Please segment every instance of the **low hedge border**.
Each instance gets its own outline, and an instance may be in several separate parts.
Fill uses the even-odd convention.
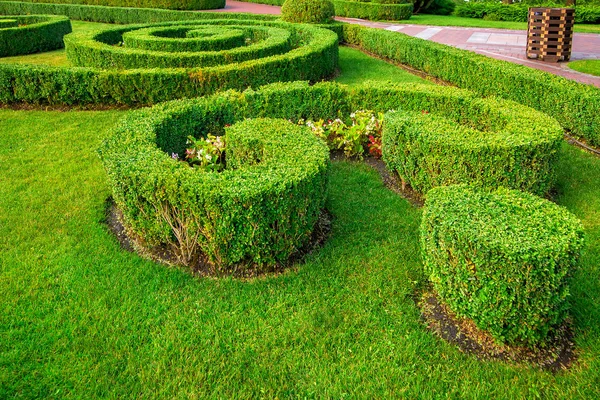
[[[310,25],[263,21],[213,20],[215,24],[241,24],[246,23],[250,26],[260,26],[289,29],[301,35],[305,44],[284,54],[220,66],[187,69],[179,68],[112,70],[82,67],[46,67],[19,65],[0,65],[0,103],[9,104],[19,102],[38,104],[65,104],[70,105],[113,104],[136,105],[153,104],[170,99],[202,96],[222,89],[255,87],[272,82],[300,80],[318,81],[333,74],[337,66],[338,54],[338,36],[331,31]]]
[[[169,210],[199,196],[194,188],[205,184],[193,184],[182,181],[188,170],[168,156],[174,153],[181,155],[185,153],[187,135],[199,136],[222,133],[226,125],[253,118],[278,118],[296,121],[300,119],[325,120],[349,114],[353,110],[367,109],[385,111],[390,109],[421,110],[425,108],[449,118],[459,117],[467,105],[477,101],[486,104],[502,106],[507,102],[476,99],[470,92],[450,87],[432,87],[428,85],[386,85],[368,84],[357,87],[349,87],[333,83],[319,83],[311,86],[307,82],[273,83],[256,91],[249,89],[243,92],[229,91],[198,99],[173,101],[133,113],[102,147],[100,151],[117,204],[123,213],[126,224],[133,232],[151,244],[172,242],[176,236],[159,212],[167,201]],[[205,241],[200,244],[213,261],[225,265],[241,260],[253,251],[243,249],[254,242],[236,215],[248,215],[243,205],[211,189],[210,196],[216,196],[215,211],[209,213],[213,221],[211,234],[216,242],[210,245]],[[255,263],[278,258],[264,255],[252,256]],[[232,250],[228,250],[227,243],[234,241],[240,229],[240,243],[231,244]],[[298,158],[296,162],[300,163],[304,153],[290,150]],[[258,205],[259,209],[269,217],[272,213]],[[218,213],[226,213],[227,218],[220,218]],[[287,171],[291,178],[297,173]],[[194,232],[184,237],[196,236]],[[485,122],[484,112],[480,119]],[[491,157],[489,163],[496,162]],[[533,177],[524,170],[526,176]]]
[[[458,315],[472,319],[479,328],[489,332],[493,337],[503,343],[535,345],[542,343],[548,336],[549,332],[564,321],[568,310],[569,285],[583,242],[583,229],[580,221],[563,207],[530,194],[503,188],[489,191],[461,185],[435,188],[428,193],[423,213],[421,229],[421,243],[425,269],[436,291],[449,307]]]
[[[108,6],[142,8],[169,9],[176,10],[202,10],[221,9],[225,7],[226,0],[59,0],[63,3],[77,5]],[[39,3],[53,3],[57,0],[24,0],[24,2]]]
[[[17,19],[11,19],[3,17],[1,17],[0,20],[0,29],[9,28],[18,27]]]
[[[446,116],[417,112],[389,112],[385,114],[382,149],[383,159],[390,170],[396,171],[404,183],[408,183],[413,190],[423,195],[434,187],[460,183],[476,183],[483,186],[493,187],[504,186],[543,195],[552,188],[555,180],[554,167],[563,138],[562,128],[554,119],[519,104],[503,100],[487,99],[465,99],[459,110],[445,110]],[[530,123],[532,118],[536,120],[535,124]]]
[[[557,119],[562,126],[594,146],[600,146],[600,89],[592,86],[578,83],[552,74],[504,61],[494,59],[468,51],[390,31],[346,24],[343,33],[345,42],[359,47],[363,50],[394,62],[401,63],[462,88],[469,89],[481,96],[495,96],[514,101],[548,114]],[[530,124],[535,124],[536,120],[531,120]]]
[[[70,21],[67,17],[50,15],[10,15],[2,16],[1,24],[5,20],[14,25],[12,26],[0,27],[0,57],[14,56],[23,55],[59,49],[64,47],[63,37],[72,31]]]
[[[243,21],[241,25],[238,20],[214,20],[210,21],[179,22],[156,25],[132,25],[88,33],[71,34],[65,38],[67,57],[74,66],[105,69],[166,68],[181,68],[210,67],[243,62],[290,53],[301,44],[294,25],[265,22]],[[246,32],[248,38],[254,41],[251,45],[216,51],[180,51],[170,52],[164,47],[160,50],[149,50],[117,45],[127,40],[126,35],[153,28],[162,28],[187,27],[192,29],[205,27],[228,27]],[[308,36],[309,47],[316,52],[321,50],[317,40],[309,36],[315,35],[317,31],[300,28],[300,32]],[[196,39],[183,39],[178,43],[187,44]],[[294,62],[294,56],[290,55],[290,62]],[[164,40],[162,42],[179,42],[171,40]],[[330,37],[327,44],[331,45],[332,40]],[[162,41],[158,40],[154,44],[158,44]],[[318,35],[322,38],[327,35]]]
[[[225,50],[244,45],[246,37],[248,33],[243,30],[238,30],[228,27],[210,27],[197,28],[197,29],[186,27],[149,28],[126,32],[122,36],[124,47],[155,51],[178,52],[203,51],[216,51]]]
[[[372,20],[407,20],[412,16],[413,10],[413,3],[399,4],[386,4],[374,2],[347,1],[343,0],[332,0],[333,4],[334,4],[336,16],[343,17],[358,18]]]
[[[454,13],[457,16],[461,17],[485,19],[504,21],[524,22],[528,22],[528,13],[529,5],[519,4],[512,4],[490,3],[486,2],[480,3],[468,3],[466,2],[456,6]],[[586,5],[570,7],[575,9],[575,23],[592,24],[596,24],[600,23],[600,6]],[[552,9],[558,6],[547,6]],[[543,4],[537,7],[545,7]]]

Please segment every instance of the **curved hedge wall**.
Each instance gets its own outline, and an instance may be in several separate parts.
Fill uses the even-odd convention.
[[[472,319],[479,328],[489,332],[499,341],[511,344],[537,344],[546,339],[550,330],[564,322],[568,308],[569,282],[575,268],[583,242],[583,230],[580,222],[565,209],[551,202],[526,193],[501,188],[489,191],[459,185],[435,188],[428,193],[422,218],[421,242],[425,268],[436,291],[452,310],[461,316]]]
[[[325,24],[333,22],[335,14],[333,3],[328,0],[286,0],[281,9],[281,19],[288,22],[306,23]]]
[[[49,67],[18,65],[0,65],[0,103],[24,102],[38,104],[151,104],[170,99],[206,95],[221,89],[255,87],[268,83],[279,81],[306,80],[317,81],[332,75],[337,67],[338,53],[338,36],[332,31],[309,25],[278,22],[238,20],[212,20],[146,25],[142,27],[178,27],[229,26],[235,29],[243,29],[260,34],[278,33],[278,37],[272,36],[271,42],[279,40],[280,46],[260,49],[261,43],[268,43],[269,38],[263,41],[258,40],[256,47],[248,46],[217,52],[195,53],[175,53],[134,50],[115,46],[123,39],[122,32],[143,26],[114,28],[91,34],[74,34],[66,38],[68,59],[76,65],[88,65],[92,67]],[[209,66],[192,68],[171,68],[178,62],[190,61],[195,62],[201,60]],[[135,68],[143,64],[150,65],[158,68]],[[240,55],[238,63],[232,55],[237,51]],[[262,58],[243,60],[253,56]],[[229,63],[216,65],[219,61]],[[286,48],[291,48],[286,52],[281,52]]]
[[[65,38],[67,57],[74,66],[108,69],[186,68],[218,66],[256,60],[273,56],[285,56],[288,63],[296,63],[300,57],[309,57],[319,64],[324,63],[317,58],[324,57],[321,53],[324,47],[332,45],[336,38],[327,31],[313,31],[275,23],[271,26],[264,22],[227,20],[183,22],[150,26],[137,25],[107,29],[98,32],[71,34]],[[203,28],[215,26],[233,33],[242,33],[240,46],[219,49],[221,41],[217,39],[211,42],[201,38],[187,37],[187,32],[195,32]],[[153,38],[151,50],[140,46],[140,37]],[[166,33],[168,29],[172,33],[179,32],[179,37],[161,37],[150,32],[161,32]],[[302,46],[299,35],[317,34],[318,38],[309,38],[309,42]],[[192,45],[203,42],[208,46],[207,50],[194,50]],[[318,40],[329,36],[329,40],[323,45],[318,44]],[[307,46],[304,52],[293,53],[293,50]],[[276,60],[273,64],[279,68],[283,67]]]
[[[25,2],[40,3],[61,3],[77,5],[106,6],[145,8],[167,9],[178,10],[201,10],[220,9],[225,7],[226,0],[24,0]]]
[[[192,168],[184,162],[174,160],[168,155],[189,135],[203,135],[214,120],[234,121],[230,105],[221,98],[184,103],[178,102],[136,112],[126,119],[100,149],[101,157],[111,181],[115,200],[123,212],[126,225],[148,245],[172,243],[184,264],[194,258],[197,249],[201,250],[220,272],[234,272],[251,264],[264,269],[277,262],[283,262],[309,239],[326,197],[329,160],[329,149],[309,129],[281,119],[255,119],[239,122],[226,129],[227,153],[227,168],[222,172],[209,172]]]
[[[10,15],[0,17],[0,57],[14,56],[54,50],[59,49],[64,47],[63,37],[72,31],[70,20],[66,17],[62,16],[44,15]],[[1,25],[3,21],[6,21],[4,26]]]
[[[556,120],[521,105],[503,100],[487,99],[465,99],[460,108],[451,113],[452,119],[442,116],[420,112],[388,112],[385,116],[382,147],[382,156],[389,169],[397,172],[404,183],[408,183],[412,189],[423,195],[433,187],[461,183],[475,183],[491,187],[504,186],[543,195],[551,189],[554,182],[554,167],[563,138],[563,131]]]
[[[495,96],[514,101],[543,112],[557,119],[560,124],[575,135],[587,140],[591,145],[600,146],[600,89],[592,86],[579,83],[545,72],[520,65],[494,59],[468,51],[412,37],[400,33],[348,24],[344,26],[344,39],[347,43],[355,45],[368,52],[395,62],[401,63],[463,88],[469,89],[481,96]]]
[[[271,84],[256,91],[249,89],[244,92],[229,91],[203,98],[166,103],[133,113],[101,148],[101,155],[109,176],[115,199],[124,214],[127,226],[149,243],[167,242],[175,237],[169,225],[159,213],[167,203],[170,209],[201,197],[194,187],[208,188],[205,183],[188,184],[189,168],[171,159],[169,154],[184,154],[187,135],[221,134],[227,125],[253,118],[280,118],[295,121],[302,119],[333,119],[340,115],[347,115],[354,110],[367,109],[382,111],[393,109],[418,110],[426,109],[449,118],[459,118],[465,105],[476,102],[475,96],[466,91],[450,87],[433,87],[429,85],[371,85],[348,87],[333,83],[321,83],[311,86],[304,82]],[[204,238],[198,243],[215,262],[225,266],[242,260],[254,250],[242,250],[250,244],[260,247],[251,237],[243,224],[238,225],[235,215],[248,215],[243,204],[221,194],[220,190],[206,189],[218,204],[214,216],[211,210],[211,245]],[[255,253],[251,258],[256,262],[269,262],[280,257]],[[273,205],[268,201],[256,209],[270,218],[274,215],[267,210]],[[289,150],[298,165],[302,165],[303,151]],[[267,240],[257,239],[262,243],[269,243],[273,249],[281,249]],[[240,242],[233,244],[237,239],[231,233],[240,231]],[[295,176],[301,171],[289,170],[286,175]],[[227,218],[217,218],[220,213],[228,212]],[[480,121],[487,122],[486,115],[482,111]],[[525,168],[521,172],[526,176],[533,177]],[[483,108],[488,100],[480,100]],[[495,163],[494,158],[489,158],[488,163]],[[287,201],[285,195],[277,201]],[[242,193],[238,187],[236,196]],[[227,162],[232,162],[228,153]],[[493,109],[494,101],[488,106]]]

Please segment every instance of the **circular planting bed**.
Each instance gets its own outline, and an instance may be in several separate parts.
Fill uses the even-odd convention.
[[[310,25],[250,20],[206,20],[123,26],[90,33],[74,33],[65,37],[66,56],[74,67],[41,67],[10,65],[1,66],[2,76],[9,78],[0,82],[3,90],[0,101],[7,103],[21,101],[29,103],[88,104],[151,104],[170,99],[205,95],[221,89],[256,87],[270,82],[300,80],[317,81],[331,76],[337,67],[338,53],[338,36],[332,31]]]
[[[18,15],[14,16],[0,16],[0,57],[14,56],[23,55],[59,49],[64,47],[63,37],[67,34],[71,32],[71,24],[69,19],[63,16],[41,15]]]
[[[302,82],[268,85],[260,90],[230,91],[204,98],[166,103],[132,113],[101,147],[100,154],[109,177],[116,203],[122,212],[126,229],[148,247],[166,245],[176,248],[184,263],[193,258],[194,251],[199,250],[223,273],[239,269],[239,264],[263,267],[282,262],[308,239],[325,198],[326,184],[327,147],[308,129],[281,120],[327,120],[350,114],[356,110],[386,111],[391,109],[420,110],[427,109],[457,123],[468,123],[466,104],[481,104],[473,109],[481,123],[491,125],[494,118],[498,118],[498,108],[527,112],[541,122],[540,134],[554,128],[555,121],[533,110],[504,101],[478,99],[468,92],[453,88],[416,85],[384,86],[371,85],[352,88],[332,83],[322,83],[311,86]],[[555,154],[551,151],[544,157],[536,153],[529,164],[522,160],[520,173],[525,177],[514,186],[529,188],[545,188],[553,174]],[[210,165],[210,170],[194,168],[182,161],[190,152],[190,142],[200,141],[192,152],[198,163],[208,165],[197,155],[219,157],[212,147],[207,150],[205,139],[217,144],[223,134],[228,147],[224,166]],[[492,150],[482,162],[496,163]]]

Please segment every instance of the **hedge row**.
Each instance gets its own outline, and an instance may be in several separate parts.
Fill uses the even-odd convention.
[[[353,110],[368,108],[377,111],[396,109],[419,111],[425,109],[448,118],[462,119],[468,105],[480,102],[479,124],[488,125],[495,119],[501,119],[485,109],[486,103],[491,110],[512,104],[500,101],[478,99],[468,91],[450,87],[433,87],[429,85],[370,85],[349,87],[333,83],[321,83],[311,86],[304,82],[271,84],[256,91],[249,89],[242,93],[229,91],[198,99],[174,101],[133,113],[103,147],[101,153],[110,178],[116,202],[122,210],[128,227],[145,241],[152,244],[175,242],[177,237],[196,237],[197,230],[186,233],[174,232],[162,212],[197,203],[199,207],[209,207],[208,222],[195,222],[186,226],[206,226],[206,237],[199,240],[199,244],[215,263],[225,266],[250,257],[256,263],[281,260],[279,250],[287,246],[274,245],[272,239],[253,237],[263,229],[249,231],[248,223],[240,223],[252,213],[252,226],[266,222],[254,220],[264,213],[267,222],[283,218],[308,218],[306,214],[283,216],[278,205],[295,203],[297,198],[278,195],[260,204],[242,201],[252,189],[234,185],[235,190],[220,186],[215,189],[203,180],[206,174],[193,174],[169,156],[174,153],[184,155],[187,135],[223,134],[225,126],[247,119],[266,118],[326,120],[349,114]],[[282,175],[291,179],[302,175],[305,166],[296,170],[295,166],[303,166],[305,156],[301,149],[285,149],[294,165]],[[480,165],[497,163],[496,154],[490,150]],[[532,180],[538,179],[540,174],[530,173],[524,165],[520,172]],[[236,183],[235,170],[229,175],[218,175]],[[515,134],[514,141],[527,141]],[[537,182],[531,182],[527,187],[534,187]],[[232,166],[238,164],[234,155]],[[261,158],[254,153],[250,158]],[[227,163],[232,162],[228,152]]]
[[[11,15],[2,17],[4,21],[9,21],[13,26],[2,27],[0,24],[0,57],[23,55],[59,49],[64,47],[63,37],[72,31],[70,21],[67,17],[48,15]]]
[[[413,5],[410,1],[404,0],[389,0],[371,1],[347,0],[331,0],[334,5],[336,16],[344,17],[368,19],[373,20],[402,20],[409,19],[412,15]],[[284,0],[239,0],[242,1],[263,4],[276,5],[280,6],[284,4]]]
[[[220,9],[225,7],[225,0],[58,0],[62,3],[81,5],[106,6],[145,8],[167,9],[178,10],[199,10]],[[39,3],[53,3],[57,0],[22,0],[26,2]]]
[[[0,0],[0,14],[12,14],[16,15],[27,14],[42,14],[63,15],[75,20],[95,22],[123,24],[135,24],[177,21],[200,20],[228,19],[249,20],[263,20],[272,21],[278,19],[278,16],[242,13],[219,13],[184,11],[178,11],[148,8],[136,8],[97,6],[66,4],[53,4],[18,2]]]
[[[347,24],[344,28],[344,41],[376,55],[414,68],[463,88],[469,89],[481,96],[496,96],[515,101],[543,112],[556,118],[563,127],[595,146],[600,145],[600,89],[579,83],[548,73],[523,66],[487,57],[471,52],[389,31]],[[531,124],[538,123],[532,119]]]
[[[382,149],[383,158],[390,170],[397,172],[403,182],[422,195],[434,187],[460,183],[474,183],[489,187],[504,186],[543,195],[554,186],[554,167],[563,136],[562,128],[554,119],[521,105],[503,100],[465,98],[457,109],[443,108],[444,116],[422,112],[389,112],[385,114]],[[426,111],[437,111],[437,106]],[[537,123],[531,124],[532,118]]]
[[[448,306],[459,315],[473,320],[479,328],[488,331],[498,340],[505,343],[535,345],[546,340],[551,329],[560,325],[567,316],[570,278],[573,274],[583,242],[583,230],[580,222],[564,208],[530,194],[503,188],[491,191],[458,185],[433,189],[427,195],[421,226],[421,245],[425,269],[436,291]]]
[[[249,32],[243,29],[234,29],[230,27],[218,27],[212,26],[195,28],[176,26],[178,27],[157,27],[125,32],[122,36],[124,47],[155,51],[175,52],[206,51],[210,50],[215,51],[225,50],[244,45],[248,36]]]
[[[331,31],[308,25],[256,21],[248,23],[250,27],[263,24],[279,28],[286,28],[298,33],[302,38],[300,46],[284,54],[259,59],[213,67],[186,69],[177,68],[117,70],[111,70],[77,67],[51,67],[16,65],[0,65],[0,103],[9,104],[19,102],[38,104],[123,104],[130,105],[151,104],[170,99],[199,96],[209,94],[221,89],[255,87],[271,82],[299,80],[318,81],[333,74],[337,66],[338,52],[338,36]],[[233,22],[215,20],[217,24],[225,24]],[[236,26],[245,23],[236,19]]]
[[[0,20],[0,29],[16,27],[18,27],[18,23],[16,19],[12,19],[5,17],[1,17]]]
[[[251,21],[225,20],[167,23],[156,25],[132,25],[93,32],[76,33],[65,38],[66,55],[72,65],[76,66],[109,69],[114,68],[123,69],[146,68],[183,68],[206,67],[237,63],[285,54],[303,46],[298,37],[298,30],[308,35],[322,33],[319,38],[310,38],[308,46],[318,51],[320,47],[317,42],[322,37],[327,37],[329,46],[335,39],[329,31],[296,29],[294,25],[271,22]],[[251,45],[216,51],[193,51],[183,52],[181,48],[176,48],[174,52],[169,52],[166,46],[179,43],[184,45],[199,41],[196,39],[176,39],[156,38],[154,45],[159,48],[148,50],[131,47],[131,36],[123,37],[129,34],[135,34],[141,30],[146,33],[146,29],[157,28],[178,28],[190,30],[211,26],[224,27],[237,30],[242,30],[246,33],[244,37],[252,41]],[[290,63],[296,57],[290,53]],[[127,46],[117,46],[124,41]]]
[[[336,16],[366,19],[371,20],[407,20],[412,16],[413,8],[413,3],[401,4],[386,4],[374,2],[364,2],[348,0],[331,0],[334,4]]]
[[[281,119],[254,119],[240,122],[236,101],[230,101],[225,94],[215,98],[171,103],[135,112],[125,119],[98,151],[107,171],[116,203],[123,213],[125,225],[149,246],[169,244],[175,248],[183,264],[196,258],[198,249],[213,263],[219,273],[232,273],[251,266],[266,269],[278,262],[283,262],[309,239],[326,197],[329,160],[329,149],[309,129]],[[190,134],[201,138],[217,122],[234,124],[226,130],[227,154],[227,168],[222,172],[209,172],[192,168],[184,162],[175,160],[169,155],[176,150],[183,155],[182,144]]]
[[[524,22],[528,22],[528,13],[529,5],[519,4],[510,4],[479,2],[466,2],[456,6],[454,14],[461,17],[476,18],[481,18],[491,20],[507,21]],[[600,23],[600,6],[588,5],[583,6],[575,6],[575,22],[578,23],[584,23],[595,24]]]

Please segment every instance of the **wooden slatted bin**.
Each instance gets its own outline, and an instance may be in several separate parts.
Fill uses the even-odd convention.
[[[570,8],[529,8],[528,27],[527,57],[550,62],[568,61],[570,59],[573,34],[573,27],[575,10]]]

